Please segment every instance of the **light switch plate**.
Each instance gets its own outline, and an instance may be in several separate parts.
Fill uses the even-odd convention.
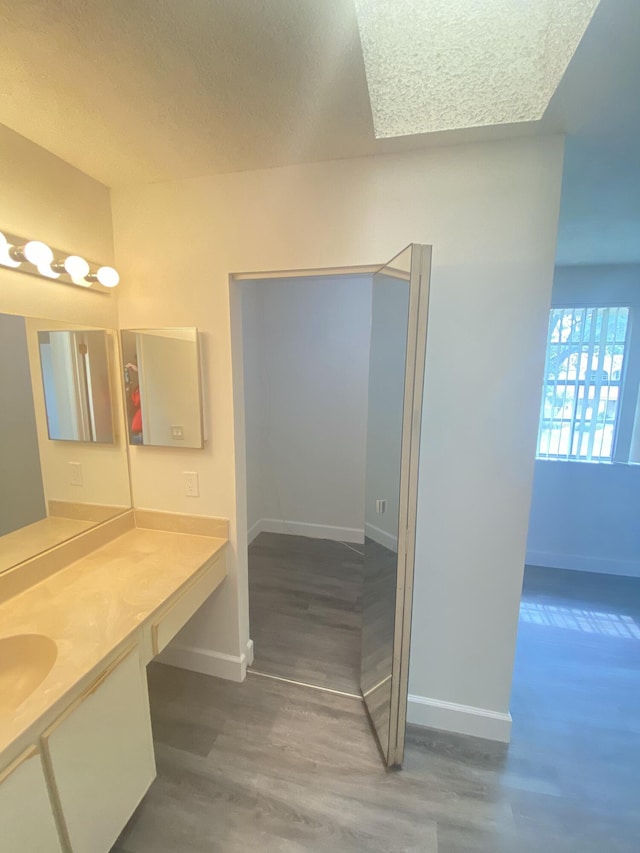
[[[80,463],[76,462],[69,462],[70,480],[70,484],[77,486],[83,486],[82,468]]]

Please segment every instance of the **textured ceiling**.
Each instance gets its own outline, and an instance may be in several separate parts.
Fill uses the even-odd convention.
[[[3,37],[0,58],[0,121],[109,186],[147,182],[404,150],[425,145],[496,138],[508,132],[492,126],[450,134],[426,134],[399,139],[375,139],[354,0],[0,0],[0,31]],[[512,127],[509,133],[531,133],[533,128],[525,123]],[[526,8],[549,0],[516,0]],[[479,10],[497,0],[472,0]],[[417,6],[427,6],[427,0],[416,0]]]
[[[587,27],[600,0],[405,0],[355,0],[376,137],[393,137],[480,126],[536,121],[542,117]]]
[[[563,262],[640,260],[640,49],[640,0],[602,0],[542,120],[381,139],[375,137],[354,0],[0,0],[0,121],[110,187],[288,164],[368,155],[436,145],[481,141],[528,133],[564,131],[568,133],[558,255]],[[466,0],[472,10],[462,27],[493,9],[497,0]],[[523,15],[550,0],[516,0]],[[583,17],[586,8],[574,0],[562,0],[562,7]],[[433,0],[414,0],[416,15]],[[503,48],[496,35],[491,41],[492,56]],[[460,10],[462,0],[447,0],[447,9]],[[460,64],[469,65],[462,49]],[[566,60],[559,56],[558,73]]]
[[[374,145],[365,75],[352,0],[61,0],[1,0],[0,121],[110,186],[371,153]]]

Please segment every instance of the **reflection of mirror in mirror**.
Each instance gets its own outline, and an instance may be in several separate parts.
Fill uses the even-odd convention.
[[[57,330],[59,331],[38,331],[38,340],[49,438],[54,440],[89,441],[104,443],[113,443],[113,426],[109,380],[106,332],[100,330],[86,331]]]
[[[372,317],[370,347],[367,429],[365,512],[365,540],[362,603],[362,627],[361,688],[384,755],[388,753],[397,574],[405,375],[409,316],[411,246],[374,275],[372,282]]]
[[[108,395],[110,376],[114,376],[115,334],[101,330],[90,330],[70,324],[19,316],[0,314],[0,573],[128,509],[130,502],[126,445],[114,430],[110,414],[108,420],[112,443],[97,444],[91,441],[58,441],[50,439],[46,397],[41,367],[39,332],[54,334],[86,336],[95,334],[104,347],[104,361],[100,369],[91,362],[91,384],[97,383],[101,369],[105,370],[101,393]],[[118,395],[111,401],[94,395],[93,401],[96,439],[102,434],[98,425],[100,406],[106,406],[116,414],[116,422],[122,422],[122,404]]]
[[[125,330],[121,332],[122,354],[129,444],[144,445],[201,448],[203,443],[199,345],[197,328],[176,328],[167,329]]]

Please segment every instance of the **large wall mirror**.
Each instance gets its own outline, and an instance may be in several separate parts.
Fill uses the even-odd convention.
[[[131,505],[123,409],[117,388],[118,360],[116,333],[38,318],[0,314],[0,573],[128,509]]]
[[[203,448],[203,429],[199,342],[198,331],[194,328],[153,329],[122,330],[121,335],[124,387],[127,413],[129,444],[172,447]]]

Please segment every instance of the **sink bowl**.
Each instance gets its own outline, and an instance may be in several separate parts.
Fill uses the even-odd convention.
[[[57,656],[57,645],[51,638],[40,634],[22,634],[0,638],[0,715],[10,713],[19,707],[45,679],[53,666]]]

